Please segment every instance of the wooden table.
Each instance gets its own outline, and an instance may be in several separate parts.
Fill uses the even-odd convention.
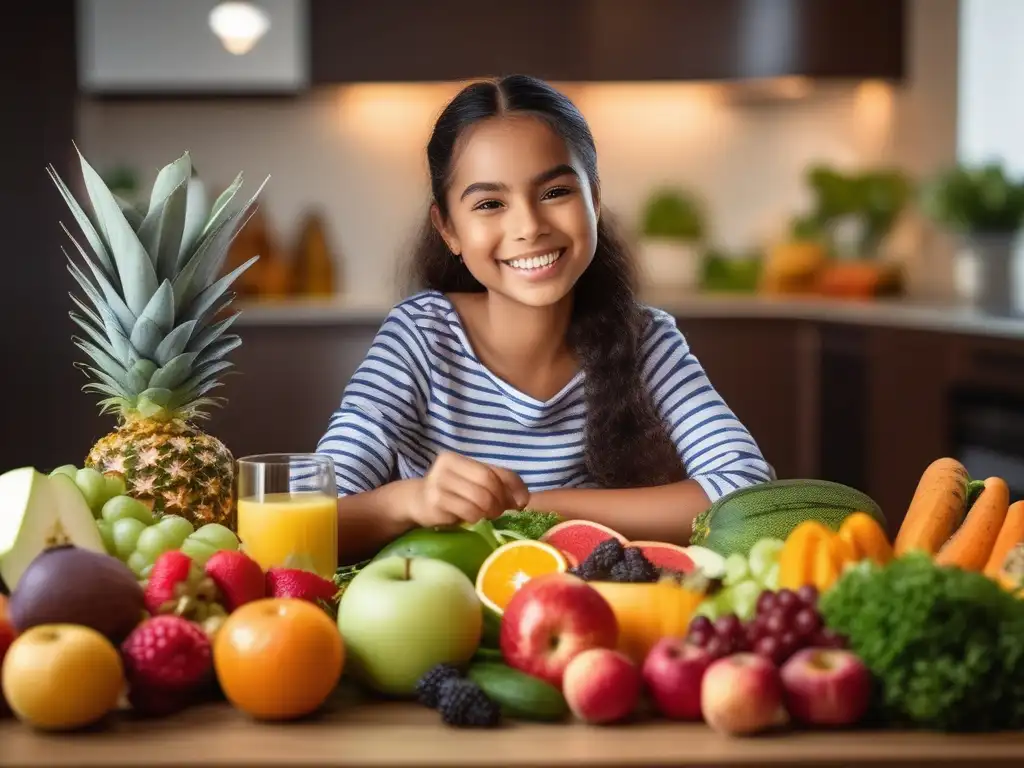
[[[702,725],[650,721],[626,725],[597,727],[574,724],[537,724],[516,722],[494,730],[460,730],[442,726],[436,713],[409,703],[362,703],[358,706],[334,706],[315,719],[285,724],[257,724],[223,704],[203,705],[167,718],[144,721],[118,717],[91,732],[72,735],[41,735],[12,720],[0,722],[0,767],[38,768],[157,766],[277,767],[308,766],[455,768],[462,766],[491,766],[507,768],[550,766],[747,766],[788,765],[811,766],[878,766],[945,765],[1024,766],[1024,733],[969,736],[946,736],[926,733],[868,732],[823,733],[799,732],[742,739],[719,736]]]

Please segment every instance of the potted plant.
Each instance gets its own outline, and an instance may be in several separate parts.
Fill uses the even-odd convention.
[[[647,282],[660,287],[670,287],[692,289],[697,285],[700,277],[701,245],[705,232],[704,214],[696,197],[680,188],[666,188],[654,192],[647,201],[644,211],[639,252],[640,268]]]
[[[927,216],[956,235],[959,241],[954,261],[956,290],[964,298],[980,306],[996,309],[1009,309],[1018,304],[1014,283],[1020,260],[1018,236],[1024,219],[1024,182],[1010,178],[1001,163],[995,162],[973,167],[959,164],[940,173],[922,188],[921,207]]]

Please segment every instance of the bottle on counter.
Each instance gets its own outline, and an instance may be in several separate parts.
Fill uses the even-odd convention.
[[[340,290],[336,273],[336,265],[328,245],[325,225],[322,216],[316,212],[310,212],[305,218],[301,226],[298,244],[292,266],[292,285],[294,293],[306,296],[329,296]]]
[[[230,247],[223,271],[225,274],[238,267],[254,256],[259,256],[258,261],[242,274],[235,284],[240,297],[273,297],[282,296],[288,293],[289,272],[287,260],[271,234],[265,216],[260,208],[255,208],[248,221],[237,234]]]

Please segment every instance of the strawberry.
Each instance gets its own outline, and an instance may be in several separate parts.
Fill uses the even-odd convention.
[[[213,669],[211,644],[206,634],[195,624],[179,616],[171,615],[159,615],[144,621],[134,629],[121,646],[129,689],[129,700],[139,711],[149,713],[166,713],[181,708],[210,681]]]
[[[193,561],[189,556],[178,550],[171,550],[160,554],[155,561],[148,577],[144,597],[144,603],[148,612],[153,615],[173,612],[180,598],[192,591],[198,573],[197,569],[193,569]]]
[[[265,597],[266,593],[264,574],[259,565],[252,559],[240,551],[230,550],[222,550],[217,552],[208,559],[204,571],[216,584],[221,594],[224,605],[229,612],[248,602]]]
[[[330,604],[334,602],[339,591],[334,582],[309,571],[289,568],[276,567],[268,569],[266,576],[266,591],[268,596],[279,598],[294,598],[316,603],[320,601]]]

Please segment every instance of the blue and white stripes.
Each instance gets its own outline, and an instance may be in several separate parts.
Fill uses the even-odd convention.
[[[440,292],[425,291],[400,302],[388,314],[367,355],[351,379],[316,451],[334,458],[339,496],[369,491],[391,480],[423,476],[439,451],[452,451],[517,472],[532,492],[567,487],[593,487],[584,462],[585,408],[582,371],[551,399],[541,402],[519,391],[494,375],[476,358],[452,303]],[[652,308],[654,320],[643,342],[644,373],[657,407],[683,459],[689,477],[699,482],[712,500],[736,488],[768,480],[774,476],[752,437],[714,390],[670,315]]]

